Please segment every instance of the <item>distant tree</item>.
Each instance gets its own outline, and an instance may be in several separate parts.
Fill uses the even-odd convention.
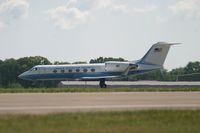
[[[62,62],[56,61],[52,64],[57,65],[59,65],[70,64],[69,62]]]
[[[180,67],[181,68],[176,68],[171,70],[170,73],[170,74],[175,75],[181,75],[185,73],[185,72],[184,68]]]
[[[17,60],[13,59],[14,58],[8,59],[4,60],[6,61],[1,61],[0,64],[0,82],[1,86],[8,87],[12,85],[13,84],[19,83],[19,82],[23,83],[30,84],[29,81],[23,81],[18,78],[18,75],[25,71],[29,70],[31,68],[36,65],[40,65],[51,64],[46,58],[40,56],[37,56],[33,57],[27,57],[21,58]]]
[[[21,58],[17,60],[18,64],[20,65],[22,70],[25,71],[31,68],[36,65],[50,65],[51,63],[47,58],[39,56],[36,56],[32,57],[27,57]]]
[[[137,75],[133,75],[132,79],[133,78],[135,80],[155,80],[159,81],[163,79],[163,76],[160,70],[156,70],[154,71],[142,74]],[[167,70],[162,70],[165,71]],[[130,79],[131,81],[131,78]]]
[[[1,70],[1,66],[3,63],[2,59],[1,61],[0,59],[0,86],[2,86],[2,79]]]
[[[199,73],[200,73],[200,62],[196,61],[197,62],[189,62],[185,68],[184,69],[185,74]]]
[[[173,69],[167,73],[166,72],[165,79],[167,81],[176,81],[178,75],[181,75],[185,73],[184,68],[180,67],[180,68]]]
[[[47,58],[39,56],[34,56],[36,57],[24,57],[17,60],[18,65],[20,66],[18,71],[18,75],[19,74],[23,72],[28,70],[34,66],[39,65],[47,65],[51,64],[49,60]]]
[[[1,63],[0,67],[1,83],[2,86],[8,86],[13,83],[16,83],[17,82],[17,78],[16,78],[19,73],[19,68],[20,68],[16,60],[11,58],[12,59],[7,59],[2,63]]]
[[[73,64],[87,64],[87,62],[83,61],[78,61],[76,62],[71,63]]]
[[[91,64],[94,63],[103,63],[109,61],[127,61],[124,59],[119,57],[119,58],[105,57],[100,57],[96,59],[91,59],[89,63]]]

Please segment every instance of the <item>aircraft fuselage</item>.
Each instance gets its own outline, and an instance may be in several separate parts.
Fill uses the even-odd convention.
[[[139,61],[121,62],[111,61],[103,63],[95,64],[84,64],[62,65],[40,65],[36,66],[29,70],[19,75],[19,78],[26,80],[30,80],[34,81],[41,80],[66,80],[70,79],[77,80],[99,80],[100,82],[100,87],[104,88],[106,87],[105,80],[105,79],[118,77],[123,76],[127,76],[133,74],[140,74],[146,72],[163,68],[163,65],[169,50],[170,46],[176,44],[176,43],[157,42],[159,43],[154,44],[144,56]]]

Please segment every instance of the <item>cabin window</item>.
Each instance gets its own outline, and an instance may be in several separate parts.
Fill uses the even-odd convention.
[[[87,72],[88,70],[87,69],[83,69],[83,72]]]
[[[37,68],[33,68],[34,71],[37,71]]]
[[[61,73],[64,73],[65,71],[66,70],[61,70]]]
[[[92,67],[91,72],[95,72],[95,69],[93,68]]]
[[[57,73],[57,70],[53,70],[54,73]]]
[[[76,72],[80,72],[80,69],[76,69]]]
[[[120,67],[119,63],[118,65],[117,63],[116,67]]]
[[[72,69],[70,69],[67,71],[71,73],[72,71]]]

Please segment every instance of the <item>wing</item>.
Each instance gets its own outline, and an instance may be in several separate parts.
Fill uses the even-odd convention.
[[[106,78],[104,79],[109,78],[115,78],[120,76],[97,76],[95,77],[83,77],[80,79],[87,80],[100,79]]]

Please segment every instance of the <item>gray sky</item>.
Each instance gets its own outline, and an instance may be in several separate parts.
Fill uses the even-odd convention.
[[[9,58],[18,58],[28,56],[34,56],[38,55],[46,57],[51,61],[66,61],[70,62],[79,61],[89,61],[90,59],[97,58],[100,56],[107,57],[121,57],[130,60],[136,60],[141,58],[153,44],[159,41],[174,42],[181,42],[182,44],[178,46],[173,46],[169,53],[168,57],[165,63],[165,68],[170,69],[186,65],[190,61],[200,61],[200,0],[169,0],[165,1],[157,0],[76,0],[0,0],[0,59],[3,60]]]

